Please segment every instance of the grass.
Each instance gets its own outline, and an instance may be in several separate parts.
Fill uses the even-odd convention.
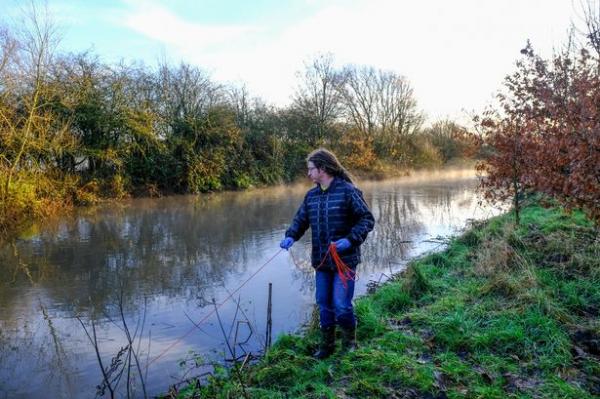
[[[310,355],[318,342],[316,332],[312,330],[301,336],[288,335],[280,337],[272,349],[260,363],[244,370],[243,376],[247,394],[253,398],[589,398],[600,396],[600,243],[598,229],[579,212],[565,213],[559,209],[530,205],[523,210],[521,226],[514,226],[509,214],[475,225],[461,236],[453,240],[444,252],[431,254],[410,264],[406,272],[379,287],[375,292],[357,300],[359,350],[346,354],[338,353],[325,361],[315,361]],[[177,393],[179,398],[243,398],[240,384],[225,370],[203,387],[191,386]]]

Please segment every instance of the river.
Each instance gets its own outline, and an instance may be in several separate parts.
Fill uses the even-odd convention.
[[[309,265],[309,233],[288,252],[279,250],[278,244],[309,186],[305,184],[196,196],[176,196],[157,199],[136,199],[94,208],[84,209],[34,227],[20,238],[0,247],[0,398],[93,398],[103,378],[92,341],[95,333],[98,351],[106,369],[110,368],[112,359],[126,361],[127,351],[117,355],[128,343],[124,321],[132,337],[140,368],[132,362],[131,379],[135,381],[135,397],[143,396],[138,369],[144,377],[148,396],[165,392],[170,385],[206,371],[203,367],[192,367],[197,363],[222,360],[230,356],[212,301],[219,305],[218,312],[225,333],[233,344],[237,329],[238,343],[249,338],[245,344],[235,345],[236,357],[246,352],[258,353],[264,345],[269,282],[273,284],[272,299],[272,334],[294,333],[310,320],[314,303],[313,273]],[[445,238],[460,231],[472,219],[484,219],[499,211],[480,205],[475,190],[477,182],[474,172],[469,169],[415,174],[409,177],[382,181],[363,181],[358,184],[376,219],[376,226],[363,247],[363,262],[359,267],[356,295],[364,295],[370,282],[382,280],[405,267],[407,261],[426,252],[440,248]],[[123,389],[126,374],[118,385]]]

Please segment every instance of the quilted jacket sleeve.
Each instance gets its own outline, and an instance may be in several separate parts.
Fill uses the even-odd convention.
[[[356,221],[349,234],[346,238],[351,242],[353,246],[357,246],[363,243],[367,237],[368,233],[374,228],[374,218],[364,199],[361,191],[353,187],[350,194],[350,199],[352,212]]]
[[[293,219],[291,226],[286,230],[285,235],[286,237],[290,237],[294,239],[294,241],[298,241],[303,235],[309,227],[309,221],[307,207],[307,195],[303,201],[296,213]]]

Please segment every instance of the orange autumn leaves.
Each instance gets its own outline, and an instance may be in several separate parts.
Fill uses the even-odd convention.
[[[483,184],[487,198],[495,200],[505,200],[511,197],[518,209],[519,197],[528,192],[541,192],[553,197],[568,208],[581,208],[596,221],[600,221],[600,61],[597,54],[593,54],[584,47],[575,53],[566,50],[547,60],[536,54],[529,43],[522,53],[525,57],[517,63],[517,70],[504,81],[508,92],[499,96],[500,109],[487,112],[476,120],[485,132],[485,140],[491,151],[490,156],[477,167],[486,174]]]

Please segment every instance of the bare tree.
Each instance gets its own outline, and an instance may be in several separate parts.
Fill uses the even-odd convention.
[[[309,63],[305,64],[305,69],[303,79],[293,98],[293,107],[309,120],[312,122],[314,130],[313,138],[314,144],[321,144],[328,130],[341,114],[341,103],[342,95],[340,90],[343,84],[343,75],[334,68],[334,62],[332,54],[321,54]]]
[[[4,144],[12,147],[10,151],[6,151],[3,161],[8,164],[2,192],[2,198],[6,197],[14,177],[30,147],[43,148],[41,144],[48,134],[50,115],[44,110],[45,92],[48,88],[47,81],[49,64],[51,64],[53,53],[59,41],[57,29],[51,18],[47,7],[40,9],[33,1],[24,13],[25,17],[20,26],[16,39],[11,39],[9,34],[4,33],[2,43],[2,72],[6,69],[11,59],[14,64],[10,71],[12,75],[4,81],[3,98],[8,95],[17,101],[19,112],[11,112],[9,107],[2,107],[0,117],[2,124]]]
[[[17,41],[7,28],[0,26],[0,89],[3,93],[5,89],[4,85],[7,77],[5,74],[8,66],[16,53],[17,47]]]
[[[417,108],[413,90],[406,78],[391,71],[378,70],[372,67],[359,67],[351,65],[344,69],[345,83],[342,90],[346,114],[350,120],[364,136],[368,140],[377,138],[384,141],[391,146],[395,145],[399,137],[406,136],[413,133],[420,128],[424,118]]]
[[[345,84],[342,92],[347,115],[358,129],[362,132],[366,139],[371,139],[375,133],[376,123],[377,81],[375,68],[369,67],[358,68],[355,66],[348,66],[344,68]]]
[[[245,84],[238,86],[231,86],[227,91],[227,96],[228,100],[236,115],[237,125],[243,128],[247,127],[250,120],[250,116],[251,110],[249,94],[248,90]]]
[[[422,114],[417,108],[417,104],[412,87],[406,78],[393,72],[385,71],[379,71],[377,78],[377,120],[383,136],[389,144],[391,146],[395,145],[399,137],[407,136],[415,132],[420,128],[424,118]]]
[[[583,18],[585,25],[585,30],[584,34],[592,47],[596,52],[599,57],[600,55],[600,1],[596,0],[588,0],[586,1],[580,0],[580,6],[583,12]]]
[[[176,69],[166,64],[162,64],[159,68],[158,79],[157,83],[160,101],[163,103],[167,118],[180,119],[203,116],[210,108],[224,102],[223,90],[222,86],[212,81],[209,75],[204,71],[198,68],[182,62]]]
[[[14,88],[17,79],[11,72],[12,67],[16,62],[18,42],[8,29],[0,26],[0,150],[0,167],[8,168],[11,164],[10,155],[6,153],[9,145],[15,133],[14,119],[15,99],[15,93]]]

